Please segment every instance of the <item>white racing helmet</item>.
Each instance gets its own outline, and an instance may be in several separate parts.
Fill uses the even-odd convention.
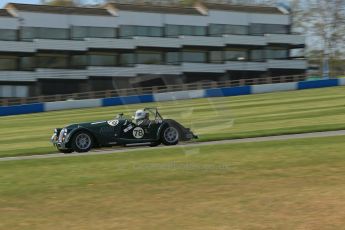
[[[147,118],[148,115],[147,112],[146,112],[143,110],[137,110],[135,113],[134,120],[137,121],[142,120],[146,118]]]

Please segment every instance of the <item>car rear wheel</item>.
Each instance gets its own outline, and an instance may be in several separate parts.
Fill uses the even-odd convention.
[[[87,132],[82,131],[77,133],[73,136],[72,143],[72,149],[77,152],[89,152],[93,145],[93,137]]]
[[[172,126],[168,126],[162,130],[161,136],[161,140],[164,145],[174,145],[178,144],[179,138],[179,133],[178,129]]]

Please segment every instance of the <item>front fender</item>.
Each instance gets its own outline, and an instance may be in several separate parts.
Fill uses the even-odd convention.
[[[97,137],[94,134],[90,129],[83,127],[79,127],[74,129],[66,136],[65,142],[66,144],[70,142],[74,134],[75,134],[80,131],[84,131],[89,133],[98,141]]]

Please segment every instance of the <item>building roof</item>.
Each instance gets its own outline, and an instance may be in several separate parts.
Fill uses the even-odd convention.
[[[5,17],[13,17],[8,11],[4,9],[0,9],[0,16]]]
[[[132,4],[114,3],[110,3],[106,5],[111,6],[121,11],[121,10],[126,11],[136,11],[147,12],[156,13],[177,14],[186,14],[197,15],[201,15],[201,14],[197,9],[193,7],[173,6],[167,6],[148,4]]]
[[[233,11],[245,12],[260,13],[279,14],[283,14],[283,12],[281,11],[276,7],[263,6],[253,5],[239,5],[227,4],[207,3],[201,3],[203,4],[205,8],[213,10]]]
[[[108,16],[112,16],[106,9],[98,8],[78,7],[56,6],[45,5],[23,4],[13,3],[9,3],[4,7],[7,8],[15,9],[19,11],[39,12],[43,13],[64,14],[68,14],[87,15]]]
[[[234,11],[244,12],[278,14],[284,14],[277,7],[246,5],[223,4],[213,3],[207,3],[201,2],[194,7],[156,5],[150,4],[140,4],[108,3],[105,8],[77,7],[60,6],[42,5],[29,4],[9,3],[5,6],[5,9],[12,9],[20,11],[39,12],[44,13],[67,14],[87,15],[108,16],[114,16],[107,10],[109,6],[114,9],[126,11],[145,12],[157,13],[176,14],[203,15],[205,13],[201,10],[211,10]],[[5,10],[0,8],[0,16],[12,16]],[[200,4],[202,7],[203,9],[200,8]]]

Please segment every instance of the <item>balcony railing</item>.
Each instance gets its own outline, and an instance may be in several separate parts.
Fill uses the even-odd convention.
[[[105,98],[121,96],[127,96],[148,94],[170,92],[176,91],[195,90],[214,88],[229,87],[264,84],[278,83],[293,82],[302,81],[306,79],[306,75],[291,75],[289,76],[270,77],[262,78],[245,79],[235,80],[221,81],[217,82],[213,81],[209,82],[202,82],[185,84],[169,85],[156,86],[148,87],[144,87],[121,89],[80,93],[42,96],[22,98],[12,98],[0,99],[0,106],[4,106],[36,103],[45,102],[72,100],[94,99],[101,98]]]

